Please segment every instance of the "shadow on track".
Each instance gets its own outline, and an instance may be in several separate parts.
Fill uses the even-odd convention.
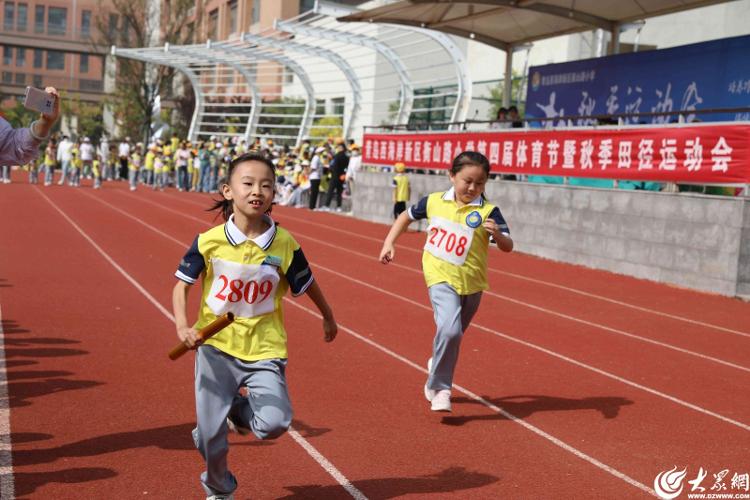
[[[620,397],[589,397],[578,399],[574,399],[540,395],[517,395],[497,398],[482,396],[486,400],[520,419],[524,419],[538,412],[574,411],[589,410],[597,411],[606,419],[612,419],[617,417],[622,406],[632,405],[633,401]],[[491,420],[508,420],[503,414],[494,413],[490,414],[459,416],[447,416],[442,418],[442,423],[449,425],[460,426],[472,421]],[[457,404],[472,404],[481,405],[481,403],[472,399],[464,397],[456,397],[451,400]]]
[[[15,493],[17,498],[32,494],[40,487],[50,483],[64,483],[68,484],[81,483],[112,478],[118,474],[114,471],[107,468],[75,468],[56,471],[44,472],[14,472]]]
[[[387,499],[394,498],[409,494],[422,495],[433,493],[445,493],[461,491],[485,486],[498,481],[498,477],[485,473],[469,471],[462,467],[452,467],[437,473],[414,477],[395,477],[368,479],[355,481],[351,484],[361,491],[370,499]],[[285,500],[352,498],[340,485],[305,485],[303,486],[284,486],[291,494],[281,498]]]

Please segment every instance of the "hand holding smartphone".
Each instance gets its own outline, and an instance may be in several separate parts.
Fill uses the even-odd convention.
[[[42,90],[33,87],[27,86],[24,101],[24,106],[25,108],[37,111],[46,116],[52,116],[55,109],[56,96]]]

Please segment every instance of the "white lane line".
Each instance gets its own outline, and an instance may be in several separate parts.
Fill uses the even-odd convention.
[[[619,382],[649,393],[698,412],[718,419],[747,431],[750,431],[750,426],[689,402],[598,368],[535,344],[523,340],[473,322],[470,326],[507,340],[517,343],[559,359]],[[363,286],[432,312],[431,307],[371,284],[343,274],[315,263],[315,267],[333,274]],[[206,222],[190,216],[181,214],[185,217],[193,219],[209,227],[211,225]],[[391,263],[392,265],[412,271],[415,270],[399,264]],[[324,244],[328,243],[310,237],[305,238]],[[159,230],[144,224],[159,233],[164,234]],[[131,215],[124,212],[128,216],[138,220]],[[174,238],[168,237],[173,241],[178,242]],[[359,254],[369,258],[364,254]]]
[[[514,415],[461,386],[454,384],[453,388],[511,421],[522,426],[535,434],[583,460],[627,483],[653,496],[657,495],[652,489],[627,475],[600,461]],[[343,325],[339,324],[339,329],[413,368],[427,375],[427,370],[416,363]],[[308,313],[317,318],[322,319],[322,316],[315,311],[285,297],[286,302]]]
[[[61,209],[38,188],[35,186],[36,191],[69,223],[124,277],[161,312],[173,323],[175,322],[174,316],[165,308],[136,280],[131,276],[84,231]],[[306,440],[294,430],[296,436],[292,436],[295,441],[328,473],[348,492],[355,498],[359,500],[368,498],[360,492],[341,472]],[[172,240],[184,248],[184,244],[178,240],[167,236],[171,240]],[[166,236],[167,235],[157,230],[161,235]],[[144,225],[154,230],[153,226]],[[302,445],[303,442],[307,444]]]
[[[718,331],[750,338],[750,333],[736,330],[709,323],[655,310],[574,288],[514,273],[488,268],[489,273],[500,274],[542,285],[555,288],[587,297],[596,299],[643,312],[668,318],[673,320],[680,321],[703,327],[714,329]],[[305,225],[312,225],[351,236],[376,242],[382,244],[385,236],[380,239],[364,235],[355,231],[347,230],[295,217],[282,213],[280,218],[287,218]],[[396,246],[397,248],[420,254],[422,250],[401,244]]]
[[[0,306],[0,498],[9,500],[15,498],[14,478],[12,460],[12,451],[10,417],[10,410],[7,371],[4,343],[5,334],[3,329],[2,318],[2,310]]]
[[[339,470],[316,449],[297,432],[294,428],[290,427],[288,431],[289,435],[302,447],[306,450],[311,457],[339,483],[354,498],[358,500],[365,500],[368,498],[350,482],[346,477],[341,474]]]

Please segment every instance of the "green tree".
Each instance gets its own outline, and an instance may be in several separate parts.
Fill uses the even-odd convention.
[[[173,0],[161,3],[161,20],[158,24],[149,18],[150,6],[154,0],[111,0],[107,2],[112,7],[106,10],[103,0],[99,0],[99,9],[94,21],[97,35],[92,42],[96,50],[106,53],[111,46],[126,47],[147,47],[157,43],[186,44],[192,37],[192,32],[188,28],[189,13],[196,4],[194,0]],[[118,56],[115,92],[107,102],[113,106],[115,117],[124,134],[136,137],[143,136],[145,142],[149,141],[151,130],[152,110],[156,96],[171,94],[171,85],[175,70],[165,65],[150,65],[140,61]],[[117,15],[118,25],[114,27],[110,25],[110,15]],[[200,15],[201,9],[197,9]]]
[[[28,109],[24,107],[21,101],[15,100],[13,106],[2,110],[3,117],[15,128],[24,127],[28,127],[31,123],[33,121],[39,117],[39,113]]]
[[[71,122],[71,132],[78,137],[88,137],[95,142],[99,141],[104,132],[103,117],[103,105],[100,103],[95,103],[85,102],[81,100],[79,95],[75,94],[71,97],[65,92],[61,92],[61,114],[65,117],[77,117],[75,123]]]
[[[497,86],[490,88],[490,96],[488,97],[484,96],[479,99],[490,101],[491,104],[487,115],[487,119],[492,120],[496,118],[498,110],[502,107],[504,92],[504,81],[500,80]],[[518,97],[518,102],[517,106],[521,115],[523,116],[525,107],[525,100],[521,102],[520,95],[521,97],[523,79],[520,75],[514,72],[512,79],[511,96],[510,102],[514,105],[514,97]]]
[[[335,137],[343,137],[343,122],[342,117],[336,116],[327,116],[314,120],[313,125],[310,130],[309,136],[315,139],[314,140],[320,140],[320,138],[326,138],[330,136]]]

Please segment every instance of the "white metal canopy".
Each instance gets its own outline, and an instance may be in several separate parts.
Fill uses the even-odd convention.
[[[638,20],[735,0],[520,0],[403,0],[376,8],[352,13],[338,18],[343,22],[367,22],[397,24],[427,28],[477,40],[507,51],[512,47],[543,39],[600,28],[614,33],[623,24]]]

